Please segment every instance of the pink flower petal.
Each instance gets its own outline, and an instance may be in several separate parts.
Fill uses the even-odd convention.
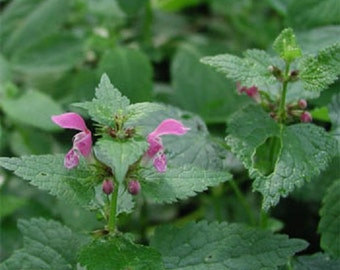
[[[154,137],[158,137],[164,135],[182,135],[186,133],[190,128],[185,127],[182,123],[174,119],[170,119],[170,118],[163,121],[158,125],[154,131],[149,134],[149,136]]]
[[[79,164],[79,154],[73,149],[71,149],[65,156],[64,161],[64,165],[67,169],[71,169],[75,167]]]
[[[86,157],[87,156],[91,153],[92,141],[91,132],[89,131],[84,131],[79,133],[74,136],[73,147],[79,150],[79,151],[82,155]]]
[[[63,128],[69,129],[73,129],[83,131],[87,130],[87,128],[85,122],[82,117],[78,114],[76,113],[70,112],[68,113],[61,114],[59,115],[55,115],[51,117],[52,121],[56,124]]]
[[[155,157],[153,161],[153,164],[157,171],[161,173],[165,172],[167,168],[167,160],[165,154],[163,152],[159,152]]]
[[[149,135],[147,139],[148,143],[149,143],[149,147],[147,151],[147,155],[152,158],[155,155],[161,150],[163,149],[163,145],[161,139],[158,137],[154,137]]]

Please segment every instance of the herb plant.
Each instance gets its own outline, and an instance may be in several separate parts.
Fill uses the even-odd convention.
[[[236,48],[243,31],[250,34],[242,40],[250,46],[253,40],[251,31],[241,23],[253,18],[251,13],[235,15],[220,10],[226,3],[218,0],[206,1],[102,1],[97,7],[93,2],[48,0],[37,3],[14,0],[5,7],[0,19],[8,24],[0,31],[5,40],[0,57],[0,69],[4,71],[0,77],[1,141],[0,145],[1,189],[1,252],[8,246],[11,251],[1,258],[0,269],[76,269],[80,270],[129,269],[297,269],[338,269],[340,265],[340,187],[339,160],[340,94],[337,88],[340,69],[340,44],[333,34],[340,32],[333,20],[336,15],[325,18],[314,13],[318,7],[315,1],[302,1],[312,6],[309,12],[301,13],[306,28],[321,24],[324,36],[323,44],[310,44],[315,36],[314,32],[304,35],[294,31],[302,23],[293,16],[302,6],[292,3],[284,7],[282,1],[268,1],[277,14],[285,14],[288,26],[281,31],[279,26],[259,35],[255,44],[261,47],[274,38],[270,49],[245,49],[241,57]],[[178,44],[171,64],[172,87],[159,83],[152,89],[152,63],[160,64],[157,59],[166,59],[170,44],[177,38],[175,34],[161,37],[167,42],[156,48],[151,29],[157,17],[156,10],[174,22],[183,23],[175,14],[202,5],[229,19],[238,36],[231,45],[235,47],[226,53],[203,46],[194,34],[185,44]],[[291,200],[311,215],[320,214],[315,234],[320,234],[320,244],[308,243],[313,239],[284,230],[288,225],[299,226],[292,214],[297,206],[289,207]],[[118,35],[130,21],[140,20],[141,31],[131,28],[130,36]],[[91,11],[92,20],[108,28],[95,26],[92,33],[83,16],[87,9]],[[127,44],[130,38],[137,42],[139,49],[123,46],[109,47],[118,39]],[[38,31],[35,24],[45,22],[49,32]],[[27,12],[24,22],[16,28],[10,28]],[[80,44],[86,44],[86,58],[82,59]],[[57,91],[58,87],[71,88],[64,96]],[[236,11],[242,8],[230,0],[231,8]],[[261,28],[264,23],[260,20],[253,26]],[[22,243],[11,244],[11,236]],[[251,8],[264,8],[259,3]],[[46,83],[46,75],[51,77],[50,83]],[[281,212],[289,212],[280,220]],[[115,14],[105,11],[109,6]],[[25,213],[16,217],[21,208]],[[238,1],[242,7],[248,1]],[[18,231],[12,228],[15,221]],[[216,42],[212,36],[208,42]],[[65,54],[59,51],[67,47]]]

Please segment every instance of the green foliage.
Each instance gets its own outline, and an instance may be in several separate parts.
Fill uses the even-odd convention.
[[[68,228],[55,221],[49,221],[39,218],[40,219],[23,220],[19,220],[18,227],[24,238],[24,247],[18,250],[7,260],[0,264],[0,270],[10,270],[25,269],[29,270],[34,269],[74,269],[77,263],[76,256],[79,249],[87,240],[85,237],[73,232]]]
[[[263,204],[263,208],[267,210],[272,206],[277,204],[281,196],[285,197],[297,187],[300,187],[305,181],[309,181],[313,176],[317,176],[320,172],[326,168],[332,157],[337,154],[337,145],[335,140],[321,128],[308,124],[298,124],[286,127],[281,127],[270,118],[261,108],[253,106],[249,106],[231,117],[228,123],[228,135],[226,140],[231,149],[240,159],[248,170],[251,177],[255,178],[253,185],[254,189],[260,191],[264,197]],[[256,158],[256,152],[260,147],[263,151],[265,141],[273,137],[279,139],[279,148],[278,152],[270,149],[276,149],[268,144],[269,151],[274,151],[271,162],[270,171],[268,169],[259,169]]]
[[[2,25],[10,24],[8,26],[16,25],[15,31],[7,32],[8,35],[5,40],[3,47],[4,52],[11,55],[15,54],[21,50],[30,46],[38,42],[49,34],[57,31],[66,18],[70,5],[70,1],[64,0],[54,0],[40,1],[37,6],[33,1],[29,1],[26,6],[21,6],[21,1],[12,1],[12,6],[10,6],[2,16]],[[27,14],[28,7],[31,12]],[[38,24],[42,27],[37,27]],[[3,36],[3,31],[0,36]],[[21,7],[25,8],[21,9]],[[15,9],[19,8],[19,10]],[[5,27],[4,31],[6,31]]]
[[[227,116],[239,108],[245,102],[244,98],[237,95],[235,89],[236,87],[228,82],[224,77],[198,62],[203,55],[202,51],[192,46],[184,46],[176,53],[171,66],[171,73],[173,78],[172,83],[174,90],[174,104],[181,107],[181,108],[198,114],[209,123],[224,122]]]
[[[340,203],[339,199],[340,193],[340,180],[336,180],[329,188],[323,201],[323,205],[320,212],[321,219],[319,225],[319,231],[321,234],[321,247],[328,253],[337,258],[340,258]]]
[[[129,167],[131,165],[137,161],[146,151],[148,147],[148,143],[145,141],[137,141],[131,140],[121,141],[117,141],[106,139],[104,140],[100,140],[96,145],[95,149],[95,153],[98,159],[105,164],[112,168],[113,172],[118,183],[122,183],[124,180]]]
[[[315,26],[326,25],[338,25],[340,22],[337,9],[338,5],[337,0],[326,0],[322,1],[312,0],[306,0],[302,1],[289,1],[287,13],[287,17],[289,25],[291,25],[295,28],[306,28]]]
[[[105,53],[99,64],[98,74],[107,73],[116,87],[121,90],[123,95],[127,96],[131,102],[151,101],[152,93],[152,68],[148,59],[145,54],[144,54],[138,50],[125,48],[117,48],[113,50]],[[143,1],[134,1],[138,3]]]
[[[20,208],[28,203],[28,201],[22,198],[18,198],[14,196],[5,195],[1,194],[0,201],[0,205],[2,206],[0,209],[0,219],[12,214],[18,209],[20,209]],[[6,206],[6,207],[3,206],[7,205]]]
[[[51,194],[70,202],[74,202],[86,207],[93,197],[93,191],[90,185],[91,181],[96,181],[96,177],[88,166],[83,161],[76,170],[69,170],[64,167],[64,159],[63,155],[43,155],[39,156],[24,156],[20,158],[10,158],[0,157],[0,166],[12,171],[18,176],[31,182],[29,183],[43,190],[47,190]]]
[[[155,6],[160,9],[167,11],[178,11],[182,9],[187,8],[191,6],[194,6],[204,1],[202,0],[188,0],[184,1],[180,0],[155,0],[154,3]]]
[[[239,81],[243,85],[249,87],[255,85],[260,88],[268,89],[270,87],[277,81],[268,68],[279,60],[275,59],[270,56],[264,51],[253,49],[251,50],[247,50],[244,54],[244,58],[241,58],[234,55],[229,54],[225,54],[208,57],[203,57],[201,60],[202,62],[211,66],[223,73],[230,79],[235,81]]]
[[[340,25],[328,25],[330,26],[319,27],[311,29],[307,31],[299,32],[296,33],[297,39],[304,54],[317,54],[317,52],[321,50],[331,46],[339,41],[338,37],[340,34]]]
[[[128,99],[124,96],[111,84],[110,80],[105,73],[101,78],[100,82],[97,88],[96,87],[95,98],[91,102],[77,103],[73,105],[86,109],[93,120],[101,124],[113,127],[115,122],[114,116],[117,114],[122,114],[130,103]]]
[[[177,228],[170,225],[160,227],[156,229],[155,234],[151,240],[151,246],[161,253],[166,269],[253,269],[278,269],[278,266],[286,264],[290,256],[299,251],[304,249],[307,245],[304,241],[296,239],[290,239],[285,235],[275,235],[268,231],[251,228],[237,224],[218,223],[216,222],[209,224],[205,221],[197,223],[190,223],[181,228]]]
[[[73,0],[0,0],[0,39],[2,43],[0,55],[0,155],[13,158],[0,157],[0,169],[1,217],[0,269],[221,269],[339,269],[338,207],[340,131],[339,44],[340,25],[336,0],[268,1],[234,0]],[[61,131],[51,120],[51,116],[74,110],[71,102],[76,102],[76,113],[87,113],[86,124],[91,131],[94,145],[88,158],[80,157],[80,164],[71,170],[64,169],[64,155],[51,155],[56,152],[66,153],[71,146],[70,137],[75,131]],[[147,136],[167,117],[178,120],[191,130],[182,136],[164,135],[162,139],[168,170],[160,174],[145,156],[148,147]],[[293,256],[307,245],[305,241],[270,232],[278,232],[283,228],[292,235],[308,240],[310,247],[304,256]],[[57,222],[38,219],[28,220],[33,216],[56,217],[74,231],[80,231],[93,237],[82,237]],[[138,195],[131,195],[128,186],[129,179],[137,179],[141,185]],[[103,190],[103,179],[113,179],[116,188],[108,196]],[[261,211],[261,197],[253,191],[263,193],[262,208],[266,210],[276,205],[282,197],[293,195],[271,211]],[[23,249],[15,224],[17,219],[24,238]],[[81,133],[76,136],[73,148],[76,154]],[[321,216],[318,233],[315,216],[319,210]],[[312,123],[296,123],[307,120],[309,112],[313,117]],[[302,200],[304,207],[303,211],[294,204]],[[251,223],[252,228],[231,222]],[[93,90],[101,76],[100,82],[93,99]],[[159,225],[170,222],[181,227]],[[324,196],[321,211],[317,208]]]
[[[59,34],[57,35],[49,36],[37,43],[14,54],[12,58],[13,68],[14,71],[35,76],[43,74],[61,73],[72,68],[73,67],[82,60],[82,46],[80,40],[69,34]]]
[[[31,126],[36,127],[43,130],[51,131],[58,130],[58,128],[50,119],[51,115],[60,114],[62,112],[61,106],[53,100],[47,95],[43,93],[33,90],[28,90],[21,95],[17,97],[4,96],[0,101],[0,105],[4,112],[12,119],[16,122]]]
[[[210,186],[215,186],[231,179],[231,175],[225,171],[210,171],[193,167],[185,166],[187,167],[172,168],[168,168],[166,172],[161,174],[153,171],[147,170],[141,172],[141,175],[144,180],[141,184],[142,184],[143,193],[152,200],[159,203],[170,203],[181,199],[185,199],[192,196],[195,196],[197,192],[201,192],[205,190]]]
[[[340,43],[338,43],[319,51],[318,56],[307,56],[301,59],[299,66],[300,73],[299,76],[303,83],[304,88],[308,90],[316,91],[320,91],[325,89],[331,84],[336,81],[340,73]]]
[[[330,259],[328,255],[320,253],[316,253],[316,254],[304,256],[298,256],[293,262],[293,270],[321,270],[319,269],[335,270],[339,269],[340,265],[340,261],[339,259],[335,260]]]
[[[161,270],[164,269],[162,263],[160,254],[152,248],[135,244],[123,236],[115,236],[117,237],[100,240],[95,240],[83,248],[82,249],[79,255],[79,261],[81,265],[86,266],[86,269],[91,270],[114,269],[120,270],[127,269],[157,269]]]
[[[297,58],[301,56],[301,50],[298,45],[296,41],[296,37],[291,28],[287,28],[289,29],[284,29],[281,33],[276,39],[273,44],[273,47],[277,54],[288,63],[290,63],[296,59]]]

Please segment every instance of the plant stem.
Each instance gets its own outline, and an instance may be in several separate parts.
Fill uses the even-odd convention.
[[[248,216],[249,220],[251,224],[251,225],[255,226],[256,225],[256,221],[254,216],[250,208],[250,206],[246,199],[243,195],[238,186],[232,179],[231,181],[229,181],[230,184],[238,199],[244,208]]]
[[[115,183],[115,186],[112,194],[111,195],[111,199],[109,213],[108,229],[110,233],[114,232],[116,228],[116,224],[117,218],[116,219],[117,208],[118,190],[119,188],[118,183]]]
[[[279,110],[279,121],[280,123],[284,123],[286,120],[286,111],[285,104],[286,102],[287,88],[289,80],[289,76],[290,64],[286,62],[283,84],[282,89],[281,98]]]
[[[268,222],[268,216],[266,212],[262,209],[261,208],[260,217],[259,224],[260,228],[267,228]]]

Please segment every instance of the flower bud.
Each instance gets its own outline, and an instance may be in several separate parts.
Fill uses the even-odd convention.
[[[302,99],[298,101],[298,104],[299,108],[304,109],[307,107],[307,101],[304,99]]]
[[[113,191],[114,189],[114,185],[112,181],[107,179],[108,180],[104,180],[102,185],[102,189],[103,191],[106,195],[110,195]]]
[[[129,180],[128,187],[128,192],[132,195],[137,195],[140,191],[141,187],[139,181],[135,180],[131,180],[130,182]]]
[[[302,113],[300,117],[301,122],[303,122],[307,123],[312,121],[312,117],[310,113],[305,111],[305,112]]]

